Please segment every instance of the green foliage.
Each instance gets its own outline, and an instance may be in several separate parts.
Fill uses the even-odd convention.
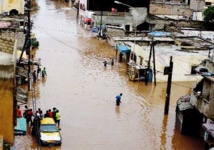
[[[32,48],[37,48],[39,45],[39,43],[36,38],[32,38],[31,41]]]
[[[206,9],[205,10],[203,13],[204,17],[204,21],[207,22],[213,22],[214,20],[214,6],[211,6]]]

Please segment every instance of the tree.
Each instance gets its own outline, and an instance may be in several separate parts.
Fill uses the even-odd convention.
[[[210,6],[206,9],[205,10],[203,13],[204,17],[204,21],[207,22],[213,22],[214,20],[214,6]]]

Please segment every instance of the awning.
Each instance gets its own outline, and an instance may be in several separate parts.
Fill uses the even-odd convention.
[[[147,33],[152,36],[157,37],[169,36],[171,34],[168,32],[156,31],[152,31],[154,32]]]
[[[17,126],[14,127],[14,135],[26,135],[27,128],[26,119],[24,118],[17,118]]]
[[[213,138],[214,136],[214,123],[204,123],[206,124],[202,124],[202,126]]]
[[[115,48],[120,51],[122,53],[130,53],[130,51],[131,51],[129,47],[124,45],[120,45]]]

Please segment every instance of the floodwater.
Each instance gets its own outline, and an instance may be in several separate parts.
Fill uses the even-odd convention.
[[[175,112],[176,102],[178,98],[191,92],[189,87],[193,87],[194,83],[172,83],[170,107],[168,115],[164,115],[164,109],[166,90],[166,83],[159,83],[155,86],[151,82],[146,87],[144,82],[133,82],[128,80],[126,72],[126,67],[125,63],[117,63],[113,66],[108,65],[105,69],[102,62],[106,60],[110,62],[111,58],[115,58],[115,50],[106,42],[98,39],[89,31],[80,26],[76,18],[76,10],[68,5],[60,1],[42,0],[38,0],[39,10],[31,16],[34,23],[33,31],[40,43],[40,47],[36,52],[35,58],[41,58],[42,62],[42,68],[46,67],[48,76],[34,84],[36,96],[36,107],[41,108],[43,112],[54,107],[58,108],[61,114],[61,124],[62,146],[39,147],[35,141],[34,137],[31,137],[29,127],[27,136],[16,136],[15,143],[16,150],[29,149],[76,150],[199,150],[203,149],[203,145],[200,139],[193,137],[181,135],[175,127]],[[121,107],[115,107],[115,96],[121,92],[123,93]],[[28,103],[28,107],[32,107],[31,98]]]

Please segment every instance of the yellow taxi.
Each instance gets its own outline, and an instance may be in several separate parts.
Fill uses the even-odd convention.
[[[52,118],[46,117],[48,118],[43,118],[40,122],[40,127],[37,138],[38,138],[38,141],[40,145],[61,145],[62,141],[61,135],[58,128],[55,123],[55,122]]]

